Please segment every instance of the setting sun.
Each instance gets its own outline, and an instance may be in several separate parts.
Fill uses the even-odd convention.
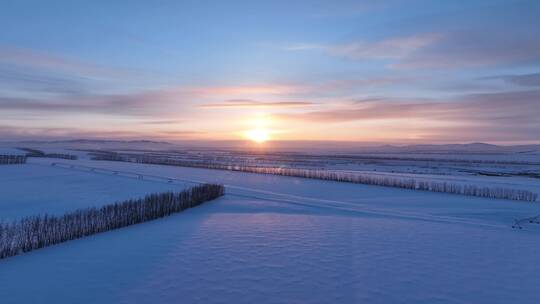
[[[260,143],[267,141],[269,138],[269,132],[265,130],[259,129],[255,129],[253,130],[247,131],[246,134],[247,138],[255,142]]]

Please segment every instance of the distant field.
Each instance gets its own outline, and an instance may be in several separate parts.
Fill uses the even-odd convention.
[[[127,162],[91,160],[85,152],[78,151],[79,160],[29,158],[27,164],[0,167],[0,220],[7,221],[15,218],[42,213],[62,214],[67,211],[143,196],[148,193],[182,189],[200,182],[220,183],[226,186],[226,195],[215,201],[167,218],[95,235],[8,258],[0,262],[0,297],[2,303],[56,302],[149,303],[177,301],[220,303],[281,303],[284,298],[299,302],[318,303],[398,302],[505,303],[514,302],[527,303],[538,294],[536,282],[540,281],[540,266],[537,262],[540,226],[523,222],[523,229],[513,229],[514,220],[540,215],[539,203],[493,199],[283,176],[197,168],[156,165]],[[450,170],[438,166],[438,174],[421,162],[396,166],[395,160],[379,160],[367,166],[328,159],[325,169],[377,175],[528,189],[539,192],[539,179],[521,176],[484,176],[462,171],[461,165]],[[258,164],[310,167],[301,157],[277,156],[256,156],[248,161]],[[187,153],[181,159],[212,162],[246,162],[242,155],[214,153],[198,155]],[[522,164],[491,164],[474,163],[473,167],[480,170],[503,168],[505,172],[517,172]],[[139,155],[149,152],[132,150],[123,152]],[[169,158],[172,152],[152,152]],[[72,150],[49,150],[58,153],[68,153]],[[395,168],[418,170],[412,172]]]
[[[0,200],[0,220],[12,219],[17,217],[48,213],[53,214],[61,214],[70,210],[112,203],[116,201],[140,197],[152,192],[157,192],[171,190],[180,190],[185,187],[178,185],[169,185],[164,183],[140,180],[109,175],[74,171],[53,167],[46,163],[35,163],[31,164],[4,166],[0,167],[0,179],[1,183]]]

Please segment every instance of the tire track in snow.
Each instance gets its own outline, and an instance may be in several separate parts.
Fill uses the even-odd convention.
[[[452,224],[460,224],[478,226],[493,228],[502,228],[507,229],[511,225],[493,224],[478,221],[452,217],[400,211],[371,208],[366,207],[365,204],[315,198],[283,193],[228,184],[224,184],[226,191],[226,195],[283,203],[315,208],[322,208],[351,213],[364,216],[368,216],[389,217],[403,219],[416,220]],[[93,167],[54,161],[47,165],[36,163],[31,163],[34,165],[49,166],[51,165],[61,169],[72,170],[97,174],[114,174],[115,176],[127,178],[137,178],[137,176],[147,177],[146,181],[153,181],[171,183],[170,181],[178,181],[183,183],[200,184],[210,182],[206,181],[180,178],[167,177],[141,173],[131,171],[115,170],[98,167]],[[228,189],[235,190],[239,192],[232,192]],[[251,195],[248,193],[253,193],[259,195]]]

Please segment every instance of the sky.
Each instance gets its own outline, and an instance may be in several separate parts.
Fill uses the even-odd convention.
[[[452,143],[485,142],[500,144],[527,144],[540,142],[540,1],[457,1],[384,0],[380,1],[103,1],[50,1],[1,0],[0,8],[0,140],[29,139],[72,139],[77,138],[169,140],[340,141],[391,143]]]

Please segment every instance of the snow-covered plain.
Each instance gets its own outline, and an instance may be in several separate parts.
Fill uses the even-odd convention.
[[[49,214],[62,214],[67,211],[94,206],[98,206],[132,198],[140,197],[153,192],[160,192],[172,190],[181,191],[186,185],[171,185],[163,183],[116,176],[111,174],[94,174],[52,167],[48,158],[40,163],[32,159],[28,165],[10,165],[0,167],[0,220],[8,220],[26,216],[48,213]]]
[[[30,159],[27,165],[0,167],[0,217],[13,217],[41,210],[40,200],[57,212],[160,190],[186,186],[190,182],[204,181],[225,183],[228,194],[221,199],[164,219],[125,228],[50,247],[0,261],[0,303],[536,303],[540,295],[540,259],[538,255],[540,226],[527,224],[522,231],[510,228],[514,219],[540,213],[540,204],[489,199],[278,176],[200,169],[83,160],[71,161],[44,159]],[[50,166],[51,161],[183,179],[186,184],[171,184]],[[17,213],[13,202],[24,211]],[[20,207],[31,200],[26,209]],[[16,198],[9,203],[6,198]]]
[[[4,147],[0,146],[0,155],[24,155],[27,153],[23,151],[16,148],[10,147]]]

